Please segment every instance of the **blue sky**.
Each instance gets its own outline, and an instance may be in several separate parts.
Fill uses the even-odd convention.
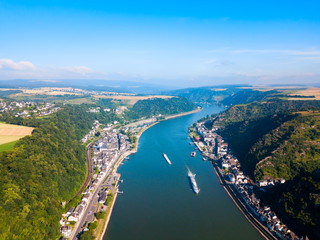
[[[241,83],[258,84],[281,83],[320,83],[320,1],[314,1],[150,1],[4,1],[0,0],[0,79],[14,79],[18,78],[37,79],[104,79],[138,81],[185,87],[192,86]]]

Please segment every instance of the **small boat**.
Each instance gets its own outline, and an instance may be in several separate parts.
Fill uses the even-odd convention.
[[[202,161],[203,159],[203,161],[207,161],[207,158],[203,157]]]
[[[195,157],[196,156],[196,152],[194,150],[191,154],[192,157]]]
[[[171,165],[172,163],[171,162],[165,153],[163,153],[163,155],[168,164]]]
[[[197,185],[195,178],[196,174],[193,174],[188,168],[188,176],[191,182],[193,190],[196,194],[199,194],[200,190]]]

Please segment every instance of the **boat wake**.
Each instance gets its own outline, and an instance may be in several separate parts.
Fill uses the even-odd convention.
[[[192,173],[189,168],[187,168],[188,170],[188,176],[191,182],[192,187],[194,192],[197,194],[201,191],[200,190],[197,185],[195,178],[196,174]]]

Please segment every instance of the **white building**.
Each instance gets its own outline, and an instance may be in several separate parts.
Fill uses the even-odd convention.
[[[263,187],[268,185],[268,181],[264,180],[262,180],[258,181],[258,183],[259,187]]]
[[[63,236],[67,238],[71,237],[72,231],[72,227],[70,226],[64,226],[60,228],[60,231]]]
[[[72,221],[77,222],[79,219],[79,214],[77,213],[73,213],[69,216],[68,216],[67,220],[70,221]]]

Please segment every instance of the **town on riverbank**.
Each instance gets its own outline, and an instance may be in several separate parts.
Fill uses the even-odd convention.
[[[111,212],[113,204],[113,199],[115,199],[118,193],[118,183],[120,178],[120,174],[116,173],[117,163],[125,158],[125,154],[130,151],[131,145],[128,136],[122,133],[117,128],[117,122],[110,124],[101,130],[101,124],[96,120],[93,125],[93,129],[81,140],[85,143],[91,141],[88,145],[90,164],[88,167],[93,171],[93,173],[86,185],[80,196],[76,197],[74,202],[75,206],[68,208],[67,212],[63,214],[60,222],[61,226],[60,231],[64,238],[76,239],[82,234],[90,234],[94,233],[94,236],[101,235],[105,231],[103,227],[108,219],[108,213]]]
[[[86,181],[80,194],[72,201],[74,206],[69,207],[67,211],[62,216],[60,223],[61,226],[60,231],[63,239],[80,239],[86,236],[96,239],[102,239],[105,233],[111,216],[112,210],[118,194],[124,193],[119,191],[120,175],[117,170],[124,160],[129,160],[129,156],[137,151],[139,138],[144,131],[158,122],[176,117],[194,113],[201,110],[201,107],[196,110],[168,116],[159,116],[145,119],[122,126],[116,121],[103,128],[99,121],[94,121],[92,129],[82,140],[83,144],[87,144],[88,166],[94,174],[89,175],[89,181]]]
[[[239,162],[233,153],[225,139],[222,138],[219,134],[219,127],[213,126],[211,130],[206,127],[206,120],[197,123],[189,128],[189,135],[203,156],[203,160],[209,159],[212,163],[221,184],[236,205],[246,218],[260,233],[265,239],[301,239],[283,223],[280,220],[272,209],[268,206],[260,204],[259,192],[272,185],[285,183],[284,179],[266,181],[264,180],[255,182],[243,173]]]

